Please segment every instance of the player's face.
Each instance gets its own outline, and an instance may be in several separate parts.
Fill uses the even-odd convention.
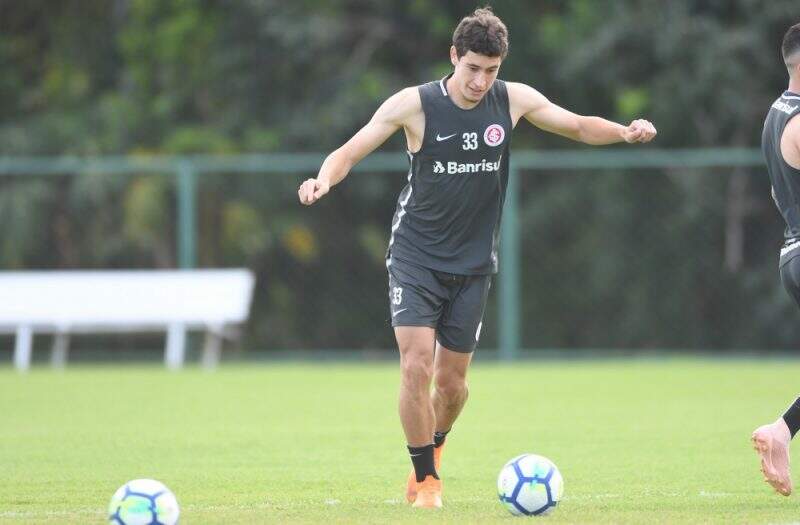
[[[463,56],[458,58],[455,47],[451,47],[451,61],[455,67],[454,78],[461,94],[466,100],[476,103],[480,101],[490,89],[497,76],[501,62],[501,57],[490,57],[469,51]]]

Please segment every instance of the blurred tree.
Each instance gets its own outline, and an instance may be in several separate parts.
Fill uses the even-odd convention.
[[[447,53],[453,28],[476,4],[462,0],[296,0],[82,0],[0,2],[0,155],[57,155],[229,153],[332,150],[359,128],[385,98],[400,88],[438,78],[451,70]],[[545,174],[523,177],[524,275],[526,328],[524,343],[530,346],[644,346],[704,348],[797,346],[785,323],[796,315],[787,299],[777,293],[774,255],[781,229],[762,174],[672,171],[663,173]],[[500,77],[534,85],[553,101],[575,111],[626,121],[644,114],[659,127],[658,147],[757,146],[765,109],[787,83],[778,52],[781,35],[796,15],[795,1],[717,1],[497,0],[492,5],[510,29],[511,48]],[[356,175],[311,212],[296,205],[296,177],[218,174],[201,179],[199,261],[206,266],[248,264],[264,282],[256,298],[249,345],[263,347],[387,347],[393,344],[386,326],[382,258],[395,198],[405,179],[397,174]],[[78,174],[65,180],[9,178],[0,182],[0,266],[7,268],[174,266],[174,192],[167,177]],[[514,137],[515,149],[576,147],[569,142],[522,124]],[[384,148],[400,152],[405,146],[399,133]]]

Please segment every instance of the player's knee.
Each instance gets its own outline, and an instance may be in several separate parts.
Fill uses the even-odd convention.
[[[459,403],[465,400],[468,396],[468,386],[465,378],[459,375],[447,374],[438,374],[435,380],[435,387],[441,398],[448,402],[455,403]]]
[[[429,386],[432,378],[433,370],[433,365],[429,360],[411,355],[401,358],[401,370],[403,378],[406,383]]]

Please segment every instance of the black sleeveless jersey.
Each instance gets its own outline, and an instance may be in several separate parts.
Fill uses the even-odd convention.
[[[762,151],[765,158],[772,187],[772,195],[778,208],[786,223],[785,238],[790,241],[800,237],[800,170],[793,168],[784,160],[780,147],[781,137],[788,122],[800,112],[800,95],[787,91],[773,103],[767,115],[762,135]]]
[[[507,90],[504,81],[497,80],[476,107],[468,110],[457,107],[446,92],[447,78],[418,87],[425,117],[425,129],[421,148],[416,153],[408,152],[410,164],[408,183],[400,194],[392,223],[388,263],[394,258],[418,264],[430,269],[454,274],[473,275],[496,273],[498,266],[497,255],[500,223],[508,177],[509,149],[512,127]]]

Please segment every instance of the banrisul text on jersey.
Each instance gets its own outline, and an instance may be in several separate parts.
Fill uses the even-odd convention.
[[[476,107],[466,110],[459,107],[451,100],[446,88],[447,78],[418,87],[425,117],[425,130],[421,148],[416,152],[408,152],[410,163],[408,183],[399,196],[390,238],[388,264],[394,258],[411,262],[439,271],[456,274],[469,275],[496,273],[498,266],[497,256],[500,224],[508,177],[509,148],[512,125],[505,82],[497,80]]]

